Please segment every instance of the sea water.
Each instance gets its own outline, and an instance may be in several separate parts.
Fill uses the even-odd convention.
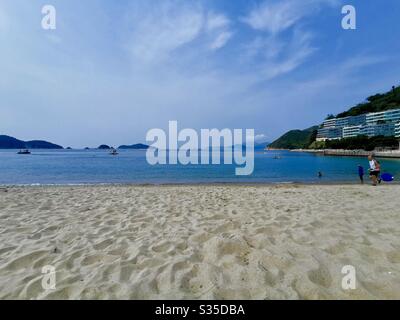
[[[147,163],[145,150],[119,150],[118,156],[111,156],[107,150],[32,150],[32,155],[18,155],[16,150],[0,150],[0,185],[62,184],[106,184],[110,183],[155,184],[182,183],[314,183],[359,182],[357,165],[362,165],[367,175],[368,163],[366,157],[333,157],[313,154],[284,151],[265,151],[255,152],[255,168],[253,174],[249,176],[235,176],[235,165],[157,165],[153,166]],[[394,175],[397,181],[400,181],[400,159],[380,159],[383,172],[388,172]],[[317,176],[320,171],[323,177]]]

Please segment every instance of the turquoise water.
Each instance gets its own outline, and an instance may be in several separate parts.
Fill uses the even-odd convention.
[[[235,176],[236,165],[164,165],[150,166],[146,160],[146,152],[141,150],[120,150],[118,156],[110,156],[107,151],[95,150],[33,150],[31,155],[16,155],[17,150],[0,150],[0,184],[4,185],[25,184],[86,184],[109,183],[157,184],[170,183],[284,183],[288,182],[311,183],[344,182],[358,182],[357,165],[362,164],[367,171],[368,163],[367,158],[349,157],[326,157],[319,155],[281,151],[272,151],[255,153],[255,170],[251,176]],[[380,159],[384,172],[390,172],[400,180],[400,160]],[[318,171],[323,172],[323,178],[318,178]],[[273,159],[278,155],[282,159]]]

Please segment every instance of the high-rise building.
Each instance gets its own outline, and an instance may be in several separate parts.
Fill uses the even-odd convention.
[[[348,117],[347,124],[346,126],[353,126],[364,125],[366,122],[367,115],[365,114],[361,115]]]
[[[362,127],[360,131],[359,135],[364,135],[369,137],[380,136],[395,136],[395,123],[387,123],[379,124],[373,123],[375,124],[368,124]]]
[[[377,112],[373,113],[368,113],[366,116],[366,122],[367,124],[371,124],[376,123],[381,121],[385,121],[385,112]]]
[[[359,126],[354,126],[344,127],[343,130],[343,138],[348,138],[355,137],[361,134],[362,127],[364,126],[360,125],[357,125]]]
[[[385,119],[383,120],[387,121],[396,122],[394,123],[400,122],[400,109],[395,109],[393,110],[389,110],[385,112]]]
[[[322,128],[332,128],[336,127],[336,118],[332,118],[334,119],[329,119],[325,120],[322,126],[324,127]]]
[[[322,128],[318,130],[317,137],[317,141],[334,140],[341,139],[342,137],[342,128],[339,128],[330,127],[326,128]]]
[[[393,109],[391,110],[371,113],[355,116],[351,116],[340,118],[334,118],[325,120],[318,132],[317,136],[317,140],[320,141],[353,137],[363,135],[371,137],[376,136],[393,136],[400,137],[400,109]]]
[[[400,122],[399,122],[395,124],[395,136],[396,138],[400,138]]]

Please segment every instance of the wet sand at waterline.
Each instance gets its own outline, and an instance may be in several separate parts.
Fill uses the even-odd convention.
[[[0,299],[145,299],[400,299],[400,186],[319,185],[267,185],[251,186],[227,185],[184,185],[178,186],[78,186],[10,187],[0,190]],[[350,264],[356,268],[356,290],[342,290],[342,267]],[[56,290],[42,290],[42,267],[53,265],[56,271]]]

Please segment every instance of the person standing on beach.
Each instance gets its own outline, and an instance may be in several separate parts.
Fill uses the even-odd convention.
[[[373,186],[377,186],[379,175],[380,177],[380,165],[378,161],[376,160],[375,159],[373,155],[368,156],[368,157],[370,169],[369,168],[370,179],[372,180],[372,184]]]
[[[362,185],[363,183],[364,185],[364,168],[360,165],[358,165],[358,174]]]

